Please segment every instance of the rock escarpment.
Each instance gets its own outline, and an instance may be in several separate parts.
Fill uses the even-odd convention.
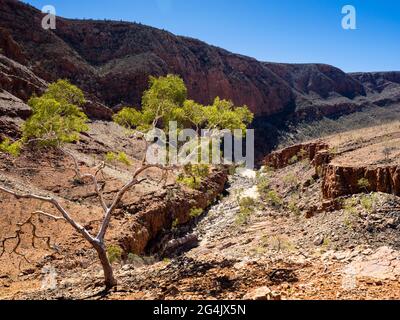
[[[206,209],[223,191],[228,178],[226,170],[213,170],[208,178],[203,181],[199,191],[191,190],[184,191],[176,189],[168,189],[160,194],[156,195],[152,194],[148,199],[143,199],[142,203],[135,203],[132,205],[124,202],[122,206],[133,217],[129,217],[124,224],[128,226],[118,238],[119,243],[126,253],[144,254],[151,242],[155,240],[164,231],[170,229],[173,224],[183,225],[189,222],[195,217],[190,216],[191,209]]]
[[[258,118],[280,115],[287,120],[311,119],[351,112],[376,102],[398,103],[400,97],[392,92],[400,86],[398,82],[399,73],[383,74],[358,74],[350,75],[332,66],[320,64],[284,64],[260,62],[251,58],[235,54],[194,39],[176,36],[170,33],[135,23],[104,21],[57,19],[57,30],[42,30],[41,25],[42,13],[31,6],[12,0],[0,0],[0,45],[4,56],[27,67],[35,76],[48,82],[61,78],[67,78],[91,95],[96,104],[88,106],[85,110],[92,118],[109,119],[111,111],[104,106],[114,107],[123,104],[139,106],[143,92],[148,86],[148,77],[174,73],[182,76],[188,87],[189,97],[205,104],[209,103],[217,96],[233,100],[238,105],[247,104]],[[38,86],[31,81],[28,87],[22,89],[7,86],[0,80],[2,88],[24,101]],[[16,76],[13,81],[20,82]]]
[[[284,149],[273,152],[264,158],[263,164],[268,167],[271,167],[275,169],[280,169],[285,167],[298,161],[307,159],[311,161],[318,160],[318,165],[322,165],[322,161],[329,161],[325,159],[323,160],[323,156],[329,148],[329,145],[323,142],[313,142],[311,143],[307,143],[295,145],[289,147]]]
[[[264,165],[277,169],[281,169],[304,159],[309,159],[315,167],[317,174],[322,178],[322,194],[324,199],[331,200],[344,196],[367,192],[381,192],[400,196],[400,166],[396,165],[378,166],[356,166],[337,164],[333,161],[334,156],[329,149],[329,145],[323,142],[313,142],[293,146],[273,152],[264,159]]]
[[[347,167],[330,164],[323,169],[323,183],[322,190],[324,198],[329,199],[334,199],[343,196],[367,192],[381,192],[400,196],[400,166],[374,167]],[[365,179],[369,183],[360,183],[361,179]]]

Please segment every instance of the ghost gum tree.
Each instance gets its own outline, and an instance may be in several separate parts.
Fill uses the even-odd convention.
[[[177,130],[187,127],[193,128],[198,131],[202,128],[239,129],[244,130],[253,119],[253,115],[246,106],[237,108],[230,102],[216,98],[212,106],[204,106],[187,99],[187,89],[182,79],[171,74],[165,77],[156,78],[150,77],[150,88],[144,92],[141,111],[127,107],[114,116],[115,122],[129,129],[129,134],[134,138],[140,138],[146,140],[146,149],[138,167],[132,173],[129,182],[122,186],[109,203],[104,199],[98,176],[107,164],[103,162],[96,167],[93,174],[83,174],[74,155],[65,148],[65,144],[78,141],[81,132],[88,131],[87,118],[80,108],[85,101],[82,91],[65,80],[60,80],[50,85],[47,91],[40,97],[32,97],[29,102],[33,113],[23,126],[21,140],[14,142],[7,139],[0,144],[0,151],[17,156],[28,145],[36,147],[53,147],[61,150],[73,160],[75,176],[81,183],[92,184],[104,214],[98,231],[95,235],[74,219],[57,198],[47,195],[39,195],[12,189],[11,184],[3,183],[0,187],[0,191],[13,195],[18,199],[32,199],[48,203],[56,209],[58,215],[40,211],[34,211],[25,222],[18,224],[15,235],[0,239],[0,257],[5,253],[7,241],[15,240],[17,244],[10,253],[20,254],[17,250],[21,240],[22,226],[31,225],[34,231],[33,237],[44,238],[37,235],[33,217],[39,216],[67,223],[90,244],[92,248],[96,251],[104,272],[104,284],[108,290],[117,284],[109,258],[107,254],[105,238],[114,213],[124,195],[135,186],[139,185],[148,178],[140,178],[149,168],[156,168],[162,171],[162,176],[166,179],[167,173],[172,170],[180,170],[179,165],[156,164],[147,162],[147,150],[150,146],[146,134],[155,129],[168,129],[169,121],[176,121],[178,126]]]

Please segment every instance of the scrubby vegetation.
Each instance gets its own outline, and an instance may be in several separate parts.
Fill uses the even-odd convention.
[[[252,198],[248,197],[244,197],[239,200],[239,205],[240,209],[239,212],[236,217],[236,223],[239,225],[243,225],[248,223],[251,216],[254,212],[256,208],[256,201]]]

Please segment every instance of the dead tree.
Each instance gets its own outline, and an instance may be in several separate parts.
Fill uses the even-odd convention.
[[[104,282],[107,289],[113,288],[117,283],[111,264],[108,258],[105,242],[105,237],[110,225],[111,220],[116,209],[124,195],[135,186],[147,180],[147,178],[139,178],[143,173],[152,168],[157,168],[163,171],[163,177],[167,176],[165,173],[173,169],[165,166],[154,164],[147,164],[145,156],[139,168],[135,170],[129,182],[124,185],[113,198],[110,205],[105,200],[97,177],[104,167],[104,163],[99,166],[94,174],[82,174],[76,158],[70,152],[63,150],[66,154],[70,155],[74,162],[74,168],[76,176],[82,182],[89,180],[93,185],[104,214],[98,232],[95,236],[88,230],[76,221],[57,199],[53,197],[44,196],[16,191],[4,186],[0,186],[0,190],[6,193],[14,196],[18,199],[32,199],[51,204],[57,210],[60,215],[54,215],[41,211],[33,212],[26,222],[17,225],[17,230],[14,236],[3,238],[0,242],[1,246],[1,250],[0,258],[5,252],[5,245],[7,241],[12,240],[18,241],[11,252],[23,257],[27,261],[26,257],[19,252],[17,250],[21,242],[22,227],[28,224],[32,226],[33,230],[33,237],[45,239],[49,247],[50,238],[38,236],[36,232],[36,227],[32,220],[34,216],[40,216],[59,221],[61,220],[71,225],[96,251],[104,272]]]

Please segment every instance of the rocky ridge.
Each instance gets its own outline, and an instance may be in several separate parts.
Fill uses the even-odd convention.
[[[147,87],[149,75],[157,76],[172,73],[182,76],[187,85],[190,97],[207,105],[217,96],[230,99],[239,105],[247,104],[258,117],[278,117],[282,120],[296,121],[337,115],[358,110],[366,106],[382,106],[399,102],[398,90],[400,86],[399,73],[347,74],[335,67],[319,64],[288,64],[260,62],[251,58],[235,54],[194,39],[176,36],[170,33],[136,23],[65,19],[58,16],[56,31],[42,30],[41,25],[42,13],[33,7],[14,0],[1,0],[0,25],[2,60],[8,59],[8,65],[13,61],[14,67],[0,68],[0,84],[2,89],[25,102],[32,93],[43,90],[45,83],[61,78],[67,78],[87,92],[93,102],[84,109],[93,118],[108,120],[113,112],[105,106],[116,107],[125,104],[139,107],[142,94]]]

